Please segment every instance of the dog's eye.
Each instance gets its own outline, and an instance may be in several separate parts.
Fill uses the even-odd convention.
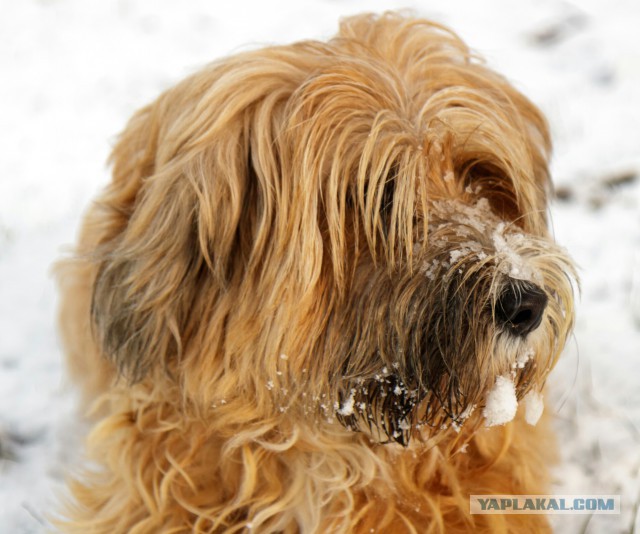
[[[364,217],[378,227],[384,236],[387,236],[390,228],[396,184],[396,175],[393,171],[384,177],[379,177],[378,181],[373,183],[369,182],[364,184],[364,202],[362,206]]]
[[[520,212],[512,181],[502,170],[492,164],[475,164],[470,166],[462,172],[464,186],[467,191],[476,196],[482,196],[488,200],[494,213],[505,220],[513,221],[517,223],[520,217]]]
[[[389,176],[386,180],[382,190],[380,206],[380,214],[384,226],[389,226],[392,212],[396,181],[395,176]]]

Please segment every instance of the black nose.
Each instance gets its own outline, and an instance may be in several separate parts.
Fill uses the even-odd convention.
[[[496,320],[505,326],[507,330],[518,336],[524,337],[537,328],[541,323],[548,300],[543,290],[534,284],[526,282],[512,281],[499,298],[496,307]]]

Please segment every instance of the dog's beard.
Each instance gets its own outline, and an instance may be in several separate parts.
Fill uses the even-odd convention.
[[[514,382],[518,400],[531,390],[541,388],[559,353],[571,328],[572,316],[567,310],[572,300],[572,266],[565,253],[548,239],[525,234],[516,222],[507,223],[493,213],[486,198],[473,203],[455,201],[433,202],[429,215],[429,228],[427,237],[418,240],[405,271],[392,273],[380,266],[363,265],[355,278],[361,282],[354,290],[343,319],[337,324],[342,333],[335,353],[343,357],[338,368],[332,404],[324,403],[322,413],[330,418],[334,415],[347,428],[368,433],[377,441],[395,441],[404,445],[416,433],[431,435],[443,428],[461,426],[477,406],[482,406],[497,377],[506,375]],[[512,324],[500,318],[500,299],[510,287],[540,288],[548,300],[540,325],[524,335],[515,332]]]

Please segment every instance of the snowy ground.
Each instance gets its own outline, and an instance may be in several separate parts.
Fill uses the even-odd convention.
[[[0,533],[40,532],[45,529],[62,473],[75,455],[78,429],[75,400],[64,377],[54,323],[56,299],[49,266],[73,240],[83,208],[109,177],[104,165],[113,139],[131,113],[171,84],[213,58],[255,45],[331,35],[340,16],[361,11],[408,7],[450,25],[543,109],[551,121],[556,147],[553,170],[563,198],[552,207],[555,233],[579,264],[582,284],[575,338],[553,378],[554,402],[564,459],[557,471],[557,494],[621,494],[623,512],[620,516],[558,517],[557,532],[628,532],[640,526],[637,509],[640,498],[640,207],[640,1],[634,0],[587,0],[573,3],[559,0],[434,0],[422,3],[352,0],[248,2],[168,1],[0,0],[0,215]]]

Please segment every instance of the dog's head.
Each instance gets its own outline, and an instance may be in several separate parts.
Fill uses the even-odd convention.
[[[406,442],[416,424],[459,424],[501,376],[511,377],[519,397],[540,387],[562,348],[572,325],[572,264],[549,237],[546,216],[549,181],[547,162],[549,143],[545,120],[528,100],[480,62],[454,34],[434,24],[389,14],[346,19],[337,37],[327,43],[307,42],[246,53],[220,61],[168,91],[134,117],[114,150],[114,181],[102,198],[92,311],[98,343],[123,373],[135,381],[172,377],[191,401],[238,426],[284,417],[300,421],[338,420],[350,428],[370,431],[376,437]]]

